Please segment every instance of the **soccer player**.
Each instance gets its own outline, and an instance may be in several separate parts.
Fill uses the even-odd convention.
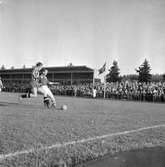
[[[1,78],[0,76],[0,93],[2,91],[3,85]]]
[[[47,78],[47,76],[48,70],[44,68],[42,68],[40,72],[41,73],[39,79],[39,83],[41,87],[41,88],[44,92],[45,96],[44,97],[44,102],[48,100],[48,98],[50,98],[52,102],[52,106],[56,108],[56,101],[54,96],[52,92],[48,86],[48,85],[59,84],[55,82],[50,82]]]
[[[43,64],[40,62],[38,62],[35,66],[32,71],[32,76],[30,84],[32,88],[31,91],[28,92],[28,93],[20,95],[19,98],[19,99],[24,98],[26,98],[37,97],[37,93],[39,92],[45,96],[46,96],[45,93],[45,91],[40,87],[39,82],[40,71],[43,67]]]

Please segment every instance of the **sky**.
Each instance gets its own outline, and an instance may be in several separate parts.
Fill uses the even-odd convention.
[[[145,58],[149,61],[152,69],[151,73],[165,73],[165,0],[0,0],[0,66],[5,65],[6,69],[12,66],[16,68],[20,68],[24,65],[30,67],[39,61],[43,62],[45,66],[67,66],[70,62],[74,65],[85,65],[94,69],[100,68],[106,61],[108,70],[112,64],[113,60],[117,60],[121,74],[134,74],[136,68],[142,64]]]

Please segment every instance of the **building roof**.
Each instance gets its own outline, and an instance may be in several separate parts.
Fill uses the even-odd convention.
[[[50,71],[65,71],[69,72],[84,71],[93,72],[94,70],[86,66],[66,66],[62,67],[48,67],[47,69]]]
[[[60,67],[46,67],[44,68],[48,69],[49,72],[94,72],[94,71],[93,69],[86,66],[60,66],[62,67],[58,66]],[[33,69],[31,68],[19,68],[15,69],[2,69],[0,70],[1,74],[3,72],[29,72]]]

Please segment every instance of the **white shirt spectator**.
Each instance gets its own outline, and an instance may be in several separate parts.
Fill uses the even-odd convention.
[[[3,85],[1,78],[0,79],[0,93],[2,91]]]
[[[93,98],[96,98],[97,91],[95,87],[93,90]]]

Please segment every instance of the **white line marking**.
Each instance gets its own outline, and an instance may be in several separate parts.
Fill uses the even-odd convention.
[[[86,139],[76,140],[78,141],[73,141],[62,143],[58,143],[50,146],[40,147],[37,151],[49,150],[51,149],[65,147],[69,145],[79,144],[81,143],[90,142],[95,140],[102,139],[110,137],[122,135],[138,132],[146,130],[158,128],[165,127],[165,124],[161,124],[163,125],[157,125],[146,127],[141,128],[137,129],[131,130],[120,132],[113,133],[100,136],[90,137]],[[5,154],[0,154],[0,161],[4,160],[5,159],[15,157],[23,154],[27,154],[35,152],[37,150],[35,149],[31,149],[27,150],[19,151],[13,153]]]

